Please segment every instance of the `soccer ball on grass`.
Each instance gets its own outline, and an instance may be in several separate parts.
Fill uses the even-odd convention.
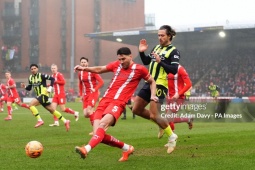
[[[40,157],[43,151],[43,146],[40,142],[36,141],[29,141],[31,142],[27,143],[26,148],[25,146],[26,155],[30,157],[31,158],[36,158]]]

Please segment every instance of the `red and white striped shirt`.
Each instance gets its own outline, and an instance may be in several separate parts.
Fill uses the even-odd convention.
[[[19,96],[17,91],[16,87],[12,87],[14,88],[8,88],[7,90],[8,96],[12,97],[16,97]],[[7,81],[7,87],[10,86],[16,85],[15,81],[11,78],[8,80]]]
[[[103,82],[104,84],[103,80],[99,74],[83,71],[80,71],[78,74],[79,84],[79,90],[80,96],[89,94],[91,93],[90,89],[95,89],[95,91],[96,93],[101,86],[102,88]]]
[[[168,97],[172,98],[178,92],[180,100],[185,98],[184,93],[189,90],[192,84],[188,74],[183,66],[180,65],[179,64],[177,73],[174,75],[171,73],[169,73],[167,77],[168,79]]]
[[[62,73],[58,72],[56,73],[55,73],[51,76],[55,79],[53,87],[54,87],[54,94],[57,95],[61,94],[65,94],[65,88],[64,90],[65,83],[65,79]]]
[[[110,63],[106,66],[107,70],[114,72],[114,75],[107,90],[106,91],[103,97],[110,98],[115,100],[117,99],[126,102],[131,98],[137,87],[141,79],[147,80],[151,77],[147,69],[143,66],[139,64],[134,63],[130,65],[128,69],[123,69],[119,61],[115,61],[115,62]]]

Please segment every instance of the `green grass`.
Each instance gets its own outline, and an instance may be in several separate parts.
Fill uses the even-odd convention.
[[[254,122],[248,123],[237,123],[195,122],[193,130],[189,130],[186,123],[176,124],[176,132],[179,137],[177,144],[176,150],[170,155],[166,153],[166,148],[163,147],[167,140],[166,135],[161,139],[157,139],[157,126],[151,122],[138,117],[133,120],[130,112],[127,113],[128,117],[127,120],[119,120],[116,126],[107,131],[117,138],[133,145],[136,148],[134,153],[127,162],[117,162],[121,155],[121,150],[101,144],[91,151],[85,160],[79,158],[79,155],[74,152],[74,147],[82,145],[88,142],[90,138],[88,134],[92,128],[88,119],[83,118],[82,113],[79,121],[75,122],[73,116],[63,112],[63,116],[71,120],[71,127],[69,132],[66,132],[62,121],[60,127],[49,127],[48,125],[54,122],[51,115],[41,107],[38,108],[45,123],[41,128],[34,128],[36,120],[28,110],[21,108],[13,113],[13,120],[9,121],[3,121],[8,113],[0,113],[0,167],[5,170],[24,169],[47,169],[51,170],[60,169],[102,169],[106,170],[111,169],[115,170],[122,169],[135,169],[139,170],[148,169],[158,170],[167,169],[192,169],[196,170],[201,169],[254,169],[255,149],[254,145],[255,139],[255,129]],[[27,143],[32,140],[38,140],[44,145],[44,153],[38,159],[33,159],[26,156],[24,148]],[[66,105],[81,112],[81,103],[69,103]]]

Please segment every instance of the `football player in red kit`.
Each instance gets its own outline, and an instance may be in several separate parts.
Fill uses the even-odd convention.
[[[118,60],[110,63],[105,66],[83,67],[79,65],[74,68],[75,71],[80,70],[91,72],[99,73],[114,72],[113,77],[96,110],[94,114],[94,122],[93,126],[94,134],[87,145],[79,147],[77,145],[75,148],[76,152],[80,154],[81,158],[86,158],[88,153],[101,142],[110,146],[117,147],[123,150],[122,157],[118,160],[122,162],[128,160],[129,155],[133,153],[134,147],[123,142],[106,133],[107,128],[116,124],[118,119],[121,115],[128,101],[132,96],[140,81],[142,79],[146,80],[150,85],[151,91],[151,100],[158,101],[158,99],[156,96],[156,84],[154,80],[146,68],[142,65],[137,64],[133,62],[131,53],[130,49],[126,47],[121,47],[117,52]]]

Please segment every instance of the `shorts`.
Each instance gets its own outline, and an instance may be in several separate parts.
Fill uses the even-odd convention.
[[[83,98],[83,109],[87,108],[89,106],[94,107],[96,103],[98,100],[99,96],[99,92],[97,91],[95,92],[87,94],[89,95],[84,95]]]
[[[14,102],[18,104],[21,103],[20,97],[18,96],[12,96],[14,97],[9,96],[7,99],[7,102],[15,103]]]
[[[45,107],[51,104],[50,100],[49,102],[49,97],[46,95],[43,94],[37,97],[36,98],[43,107]]]
[[[0,99],[1,103],[2,101],[7,102],[8,95],[6,94],[4,95],[2,95]]]
[[[150,101],[151,95],[150,85],[149,83],[145,83],[145,84],[141,90],[139,91],[138,96],[142,98],[149,103],[150,103],[151,99]],[[166,96],[167,96],[167,92],[168,92],[167,88],[161,85],[156,85],[157,90],[156,91],[156,95],[159,99],[159,103],[163,104],[161,103],[163,103]]]
[[[124,101],[115,100],[108,98],[102,98],[102,100],[100,101],[94,114],[94,120],[98,119],[101,120],[104,115],[109,114],[113,115],[113,116],[115,119],[113,126],[115,125],[118,119],[121,115],[125,108],[126,104]]]
[[[65,94],[56,94],[58,95],[54,95],[52,101],[53,102],[58,104],[59,105],[64,105],[66,102],[66,98]]]

